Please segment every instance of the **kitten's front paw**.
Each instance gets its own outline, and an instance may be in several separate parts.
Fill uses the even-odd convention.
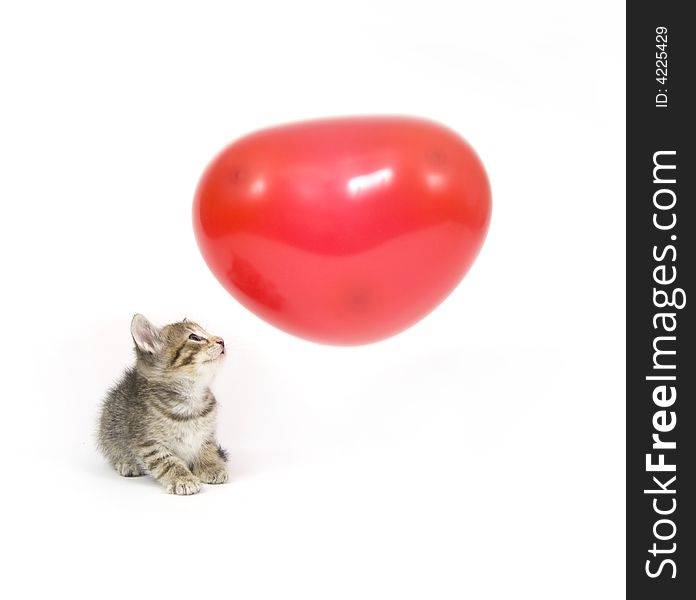
[[[198,474],[202,482],[208,484],[222,484],[228,482],[229,476],[223,465],[220,467],[214,467],[202,470]]]
[[[167,493],[178,495],[192,495],[198,493],[200,490],[200,480],[196,477],[190,474],[189,476],[185,476],[174,479],[167,484]]]

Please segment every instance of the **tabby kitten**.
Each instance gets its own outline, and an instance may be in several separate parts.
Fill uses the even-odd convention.
[[[200,482],[214,484],[227,482],[228,476],[225,468],[226,454],[215,439],[216,399],[208,387],[225,354],[224,341],[219,337],[211,335],[195,323],[187,320],[158,328],[141,315],[136,313],[131,324],[131,333],[135,343],[136,363],[109,392],[103,404],[99,425],[98,447],[119,474],[126,477],[139,476],[147,473],[163,484],[169,493],[181,495],[196,494],[200,489]]]

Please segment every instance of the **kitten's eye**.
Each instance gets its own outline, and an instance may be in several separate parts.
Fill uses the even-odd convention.
[[[203,341],[203,338],[197,335],[192,333],[193,334],[190,334],[188,339],[198,342]]]

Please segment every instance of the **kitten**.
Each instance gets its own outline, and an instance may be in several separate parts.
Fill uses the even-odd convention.
[[[219,337],[211,335],[195,323],[187,320],[157,328],[142,315],[136,314],[131,322],[131,333],[135,343],[136,363],[109,392],[103,404],[99,425],[98,447],[119,474],[126,477],[148,474],[164,485],[169,493],[181,495],[196,494],[200,489],[200,483],[227,483],[228,477],[225,467],[226,453],[215,439],[216,399],[208,387],[225,354],[224,341]]]

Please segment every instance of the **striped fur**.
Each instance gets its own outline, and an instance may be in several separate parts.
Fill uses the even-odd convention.
[[[207,332],[195,323],[187,320],[157,328],[140,314],[132,320],[131,331],[135,345],[136,363],[108,393],[103,405],[99,422],[98,448],[121,476],[130,477],[148,474],[163,484],[169,493],[187,495],[198,493],[201,483],[224,483],[229,479],[224,465],[227,455],[215,438],[217,402],[209,386],[225,354],[222,339]]]

